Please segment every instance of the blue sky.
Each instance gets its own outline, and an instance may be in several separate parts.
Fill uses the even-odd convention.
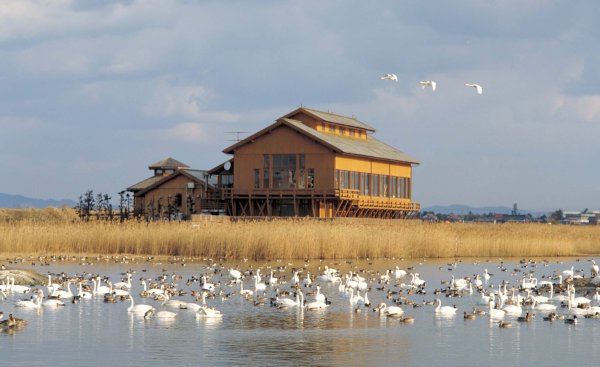
[[[423,163],[414,170],[414,199],[426,206],[458,203],[475,206],[519,204],[520,208],[534,210],[600,208],[600,142],[600,49],[599,4],[595,1],[508,0],[504,1],[214,1],[2,0],[0,10],[0,192],[44,198],[75,198],[88,188],[113,194],[149,176],[148,165],[169,155],[199,169],[209,169],[227,159],[221,150],[231,144],[229,131],[256,131],[301,105],[353,116],[377,129],[376,137],[419,159]],[[433,79],[439,84],[435,93],[420,88],[418,81]],[[485,91],[480,97],[464,83],[480,83]],[[379,79],[385,72],[398,74],[399,83]]]

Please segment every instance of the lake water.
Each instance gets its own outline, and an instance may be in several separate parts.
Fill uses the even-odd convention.
[[[109,276],[116,283],[128,269],[134,271],[132,292],[136,303],[148,303],[160,310],[160,301],[140,297],[139,277],[155,278],[164,273],[182,275],[177,287],[189,293],[175,298],[193,302],[190,292],[200,288],[198,281],[187,285],[186,280],[207,272],[229,298],[222,300],[219,296],[206,301],[222,312],[223,318],[197,318],[192,311],[171,309],[177,313],[175,320],[146,319],[128,313],[129,301],[104,304],[102,296],[57,308],[30,310],[14,307],[15,301],[27,296],[11,294],[0,303],[0,311],[29,321],[28,327],[13,333],[0,333],[1,366],[20,366],[74,365],[81,366],[157,366],[224,365],[265,366],[324,365],[489,366],[518,366],[599,365],[600,359],[600,320],[580,318],[578,324],[570,325],[562,321],[546,322],[539,311],[531,322],[518,323],[513,316],[504,319],[513,323],[513,328],[501,328],[486,315],[471,321],[463,320],[463,311],[470,311],[480,297],[477,292],[467,296],[447,298],[444,294],[434,294],[434,290],[444,287],[442,281],[480,274],[487,268],[493,275],[485,289],[504,280],[514,284],[532,270],[539,279],[574,266],[589,277],[590,259],[561,259],[524,267],[516,261],[504,261],[505,272],[500,269],[500,260],[464,260],[454,266],[445,261],[427,262],[393,261],[311,262],[306,269],[317,275],[325,264],[345,272],[351,269],[371,278],[369,296],[373,306],[358,311],[338,292],[338,284],[322,283],[322,291],[332,303],[327,309],[316,311],[291,309],[283,310],[268,305],[257,306],[239,295],[239,285],[225,285],[230,279],[226,271],[216,273],[208,263],[168,264],[102,262],[89,265],[56,262],[48,266],[28,266],[43,274],[64,272],[71,275],[87,272]],[[414,324],[401,323],[398,319],[382,317],[372,309],[380,302],[392,303],[375,279],[397,265],[404,269],[411,268],[427,281],[425,294],[410,295],[409,299],[420,304],[439,297],[444,305],[456,305],[458,309],[456,317],[436,318],[432,304],[416,307],[401,305],[407,314],[415,318]],[[302,267],[305,263],[272,262],[267,264],[226,264],[244,270],[262,266],[263,281],[269,276],[267,266],[284,268],[275,275],[290,281],[293,266]],[[393,280],[384,290],[398,291]],[[243,288],[252,288],[251,277],[247,277]],[[289,283],[278,285],[279,290],[291,289]],[[398,282],[410,282],[408,277]],[[312,290],[304,287],[304,294]],[[18,267],[28,267],[25,262]]]

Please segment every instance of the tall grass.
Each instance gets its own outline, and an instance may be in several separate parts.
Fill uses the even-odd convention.
[[[100,222],[81,223],[66,216],[66,220],[53,222],[34,220],[0,221],[0,255],[27,255],[71,254],[76,255],[109,254],[202,257],[231,260],[245,258],[256,260],[294,259],[391,258],[483,257],[514,257],[600,255],[600,226],[573,226],[538,224],[423,223],[419,221],[357,220],[316,221],[310,220],[287,220],[244,222],[212,221],[194,223],[186,222],[177,223],[159,222],[155,223],[135,222],[118,223]]]

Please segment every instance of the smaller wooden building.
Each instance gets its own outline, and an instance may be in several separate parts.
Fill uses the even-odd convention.
[[[154,172],[152,176],[127,188],[127,191],[133,192],[134,202],[134,214],[153,220],[160,219],[186,219],[195,214],[218,209],[221,204],[212,202],[216,197],[215,187],[209,183],[209,175],[207,171],[191,169],[188,165],[169,157],[148,166]]]

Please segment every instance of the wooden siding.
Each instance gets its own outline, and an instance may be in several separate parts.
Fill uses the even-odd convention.
[[[156,187],[149,191],[143,196],[135,197],[135,209],[142,212],[147,215],[151,215],[151,207],[154,206],[155,215],[161,215],[158,211],[159,202],[162,210],[166,212],[169,199],[173,205],[177,194],[181,194],[181,206],[176,209],[185,216],[191,215],[188,206],[188,193],[193,198],[195,211],[200,213],[200,199],[206,197],[205,188],[200,184],[195,182],[195,187],[191,192],[187,188],[187,184],[192,181],[188,176],[180,175]]]
[[[334,153],[322,145],[300,134],[285,126],[280,126],[253,142],[242,146],[235,151],[234,178],[234,190],[238,193],[250,193],[254,187],[254,169],[259,169],[261,184],[264,158],[264,154],[305,154],[305,169],[315,168],[315,190],[332,189],[334,185]]]
[[[361,172],[373,174],[381,174],[391,176],[395,176],[411,178],[412,168],[410,165],[405,165],[383,162],[379,162],[363,158],[346,157],[342,156],[335,156],[335,169],[350,171]]]

